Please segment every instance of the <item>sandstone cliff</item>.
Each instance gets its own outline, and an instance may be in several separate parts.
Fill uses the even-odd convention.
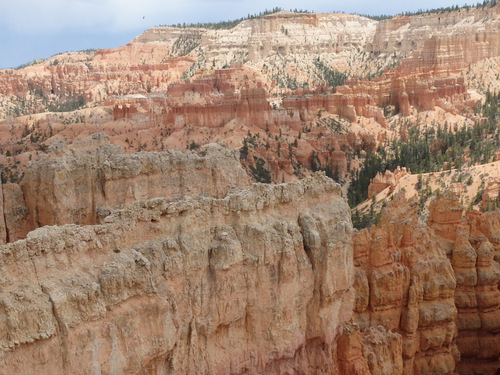
[[[339,366],[350,374],[497,374],[499,369],[500,283],[500,208],[493,212],[464,211],[457,197],[450,194],[433,201],[429,210],[429,221],[427,225],[418,221],[417,203],[405,201],[402,194],[397,194],[384,211],[378,225],[353,234],[355,275],[354,285],[356,293],[353,318],[350,324],[346,325],[338,346]]]
[[[405,201],[402,195],[398,195],[384,212],[378,225],[353,234],[356,296],[352,326],[346,326],[339,350],[339,358],[344,358],[343,365],[353,374],[454,374],[456,362],[461,358],[456,345],[456,324],[457,310],[453,299],[456,283],[452,266],[437,238],[430,228],[419,223],[416,204]],[[354,352],[352,347],[361,349]]]
[[[452,264],[457,283],[454,297],[456,306],[458,310],[457,321],[457,347],[461,355],[461,360],[457,365],[457,369],[460,374],[485,374],[492,375],[497,374],[500,367],[500,266],[498,262],[500,258],[500,208],[493,212],[483,213],[476,211],[469,211],[462,217],[464,211],[456,197],[448,197],[435,202],[431,205],[429,221],[431,226],[439,232],[442,239],[442,243],[447,252]]]
[[[469,90],[500,87],[499,6],[491,8],[394,18],[379,22],[352,15],[280,13],[244,22],[230,30],[160,27],[149,30],[127,45],[113,50],[64,54],[19,70],[0,71],[0,155],[0,161],[14,183],[0,185],[0,243],[12,242],[0,247],[0,373],[146,373],[441,374],[496,374],[500,366],[500,267],[500,210],[490,213],[466,212],[457,199],[447,198],[430,205],[428,225],[418,222],[416,205],[396,197],[376,227],[351,234],[349,213],[336,184],[318,175],[291,184],[250,186],[250,178],[241,165],[276,182],[289,181],[321,168],[341,180],[358,167],[359,155],[402,135],[393,130],[404,122],[444,123],[450,117],[460,125],[480,120],[471,107],[482,95]],[[369,196],[410,180],[414,191],[418,178],[400,171],[374,177]],[[491,179],[485,190],[481,207],[489,209],[498,201],[499,182]],[[474,174],[474,180],[498,173],[498,162]],[[343,85],[324,82],[333,73],[349,76]],[[52,109],[79,111],[20,116]],[[175,148],[199,150],[185,154],[178,151],[158,152]],[[212,142],[223,143],[234,151],[215,145],[199,147]],[[476,65],[489,70],[476,77]],[[477,195],[470,186],[468,201]]]
[[[232,188],[248,186],[251,180],[239,163],[239,153],[216,145],[207,146],[201,156],[193,152],[185,154],[178,151],[160,152],[145,152],[133,154],[124,154],[120,147],[110,144],[108,137],[102,134],[96,134],[72,148],[56,142],[51,148],[48,156],[28,164],[24,178],[21,184],[22,189],[21,200],[25,201],[27,230],[31,230],[44,225],[82,224],[94,224],[99,222],[114,209],[124,207],[136,201],[154,197],[175,198],[200,195],[221,198],[225,197]]]
[[[8,181],[19,182],[26,160],[35,157],[57,138],[71,143],[97,131],[103,131],[128,152],[144,150],[157,151],[220,142],[231,148],[241,148],[247,133],[266,135],[261,144],[266,150],[254,150],[255,160],[248,160],[249,165],[263,159],[273,182],[287,181],[309,174],[308,169],[337,170],[341,180],[346,179],[352,160],[352,151],[370,151],[394,136],[391,124],[420,123],[419,112],[425,111],[425,122],[433,123],[433,112],[444,114],[442,121],[460,125],[479,120],[471,108],[485,90],[500,87],[498,33],[499,5],[490,7],[405,17],[400,16],[379,22],[358,16],[342,14],[303,14],[282,12],[243,22],[228,31],[191,28],[158,27],[148,30],[127,45],[114,49],[62,54],[17,70],[0,71],[0,119],[5,119],[0,129],[0,151],[7,157],[4,164],[9,168]],[[20,116],[46,111],[72,110],[76,108],[80,111],[56,115]],[[297,141],[307,132],[307,142]],[[290,150],[282,154],[282,146]]]
[[[349,82],[343,93],[350,93],[352,100],[369,96],[376,105],[392,102],[407,116],[411,105],[424,109],[431,109],[434,104],[451,110],[459,103],[448,103],[462,99],[465,92],[463,70],[478,62],[496,58],[500,55],[498,27],[500,7],[466,10],[408,17],[401,16],[379,22],[359,16],[342,14],[302,14],[282,12],[243,22],[229,30],[214,30],[191,28],[157,27],[148,30],[125,46],[114,49],[62,54],[20,70],[0,71],[0,88],[3,98],[15,97],[25,100],[43,97],[46,105],[60,102],[67,103],[83,98],[86,103],[102,102],[111,96],[138,93],[165,92],[170,85],[192,77],[199,78],[208,72],[234,65],[243,67],[248,78],[233,82],[239,88],[264,86],[268,91],[276,94],[302,87],[316,88],[325,83],[324,70],[342,72],[353,78],[362,77],[359,83]],[[10,106],[0,100],[1,108],[6,109]],[[40,103],[30,110],[40,108]]]
[[[303,181],[280,185],[257,185],[220,199],[204,197],[173,200],[157,198],[136,202],[127,209],[115,211],[100,225],[88,226],[66,225],[40,228],[29,233],[26,239],[0,247],[2,295],[0,329],[0,372],[23,374],[138,373],[172,374],[257,373],[266,374],[334,372],[336,342],[342,326],[350,317],[353,299],[352,286],[353,281],[351,227],[348,208],[340,196],[340,187],[325,177],[316,176]]]

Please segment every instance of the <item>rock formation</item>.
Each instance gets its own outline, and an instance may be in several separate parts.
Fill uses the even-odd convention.
[[[353,237],[354,247],[355,279],[354,283],[356,294],[352,326],[343,331],[346,339],[361,347],[356,359],[357,367],[348,373],[357,374],[454,374],[456,362],[461,358],[456,346],[456,322],[457,311],[454,300],[455,280],[452,266],[438,240],[429,228],[418,222],[417,205],[405,201],[402,195],[397,195],[393,202],[386,208],[378,225],[355,233]],[[339,358],[345,357],[346,346],[339,345]]]
[[[401,168],[399,167],[393,172],[387,170],[383,174],[379,172],[370,182],[368,189],[368,198],[371,198],[375,195],[389,187],[390,191],[394,191],[400,179],[406,175],[411,173],[411,171],[407,171],[405,167]]]
[[[341,180],[346,178],[350,169],[349,151],[372,150],[392,136],[391,119],[412,118],[419,111],[441,111],[457,117],[456,122],[464,120],[462,116],[476,119],[472,107],[478,98],[469,86],[474,82],[482,88],[500,86],[500,79],[494,65],[499,56],[498,16],[499,6],[395,18],[378,22],[364,17],[342,14],[308,14],[282,12],[244,21],[230,30],[213,30],[197,28],[156,27],[146,31],[127,45],[114,49],[61,54],[22,68],[0,71],[0,117],[6,126],[1,127],[0,152],[21,155],[20,160],[7,159],[10,182],[19,182],[25,163],[55,140],[62,138],[69,142],[86,137],[96,131],[103,131],[128,152],[144,150],[155,151],[219,142],[227,144],[229,148],[240,148],[248,132],[267,136],[260,146],[271,146],[254,152],[257,159],[263,159],[274,182],[288,181],[308,174],[315,161],[319,169],[338,171]],[[47,111],[68,111],[84,107],[78,113],[39,116],[32,118],[20,116]],[[474,78],[474,64],[492,65],[488,76]],[[296,144],[283,156],[280,148]],[[307,132],[307,142],[294,142]]]
[[[400,112],[408,116],[411,105],[426,110],[436,105],[451,110],[461,103],[449,103],[458,100],[463,102],[466,91],[461,71],[476,62],[500,56],[498,27],[500,7],[493,8],[465,10],[407,17],[401,16],[379,22],[359,16],[342,14],[302,14],[282,12],[242,22],[231,30],[212,30],[196,28],[154,27],[124,46],[115,49],[63,54],[23,69],[0,72],[0,91],[3,96],[27,99],[40,94],[49,102],[69,102],[82,98],[87,102],[102,102],[111,96],[133,94],[164,93],[170,85],[178,83],[185,78],[199,78],[208,72],[233,65],[243,67],[247,78],[232,82],[237,89],[262,86],[275,93],[304,85],[314,89],[326,81],[317,63],[323,59],[328,69],[343,72],[349,71],[352,77],[364,77],[361,81],[353,80],[339,92],[349,96],[349,101],[367,101],[373,103],[361,110],[365,114],[382,117],[372,111],[384,104],[395,104]],[[359,117],[361,107],[357,104],[356,111]]]
[[[399,193],[385,210],[379,224],[353,234],[355,274],[354,286],[356,291],[354,313],[351,323],[345,326],[338,348],[339,365],[351,374],[482,374],[495,375],[500,368],[500,288],[500,235],[500,209],[490,212],[468,211],[465,216],[458,197],[450,194],[433,201],[429,209],[429,224],[418,223],[416,203],[406,202]]]
[[[496,374],[500,368],[500,212],[465,212],[458,198],[445,196],[430,205],[428,225],[418,222],[416,204],[396,195],[375,227],[351,234],[350,214],[337,185],[316,170],[342,181],[358,168],[363,156],[394,139],[408,137],[406,123],[431,124],[436,113],[460,126],[482,120],[472,107],[487,89],[500,87],[500,5],[376,21],[353,15],[282,12],[245,21],[230,30],[165,27],[151,28],[127,45],[114,49],[62,54],[23,68],[0,71],[0,161],[3,183],[0,190],[0,373],[213,374]],[[373,177],[368,193],[371,197],[405,179],[417,182],[403,169]],[[485,187],[481,208],[492,211],[499,200],[499,182],[491,179]],[[305,179],[278,185],[251,184],[250,173],[255,179],[277,182]],[[488,74],[475,78],[477,65],[488,66]],[[451,185],[449,191],[466,190],[465,184]],[[470,181],[484,177],[468,170]]]
[[[482,196],[481,203],[481,209],[487,211],[495,209],[496,207],[500,207],[500,178],[492,178],[487,182]]]
[[[429,220],[431,227],[436,227],[441,234],[443,243],[451,260],[457,283],[455,294],[455,304],[458,310],[457,323],[458,334],[457,341],[457,347],[461,355],[461,360],[457,365],[457,369],[460,374],[482,374],[495,375],[500,368],[500,269],[499,258],[500,210],[488,213],[482,213],[475,211],[467,212],[463,218],[463,211],[456,197],[449,197],[437,201],[431,206]]]
[[[341,197],[339,186],[327,178],[317,175],[300,182],[278,185],[258,185],[230,194],[221,199],[207,197],[171,199],[155,198],[137,202],[125,209],[115,211],[104,219],[104,224],[86,226],[68,225],[39,228],[29,233],[26,239],[0,247],[2,296],[0,307],[0,372],[26,374],[84,373],[133,374],[145,373],[166,374],[256,373],[265,374],[301,373],[305,374],[330,373],[335,371],[335,347],[344,323],[350,318],[353,300],[352,285],[353,280],[351,227],[348,208]]]
[[[218,145],[210,145],[205,148],[201,157],[194,152],[184,154],[178,151],[160,152],[144,152],[133,154],[124,154],[120,147],[110,144],[108,137],[99,133],[70,149],[60,142],[52,145],[48,156],[29,163],[21,186],[20,197],[13,197],[10,202],[24,202],[27,229],[32,230],[43,225],[53,225],[76,224],[85,225],[98,223],[114,209],[125,207],[137,201],[153,197],[162,197],[168,199],[176,199],[183,196],[208,196],[216,198],[224,198],[232,188],[249,186],[251,180],[239,163],[239,154],[238,150],[230,151]],[[7,227],[10,232],[13,227],[8,221]],[[12,240],[25,237],[17,236]]]

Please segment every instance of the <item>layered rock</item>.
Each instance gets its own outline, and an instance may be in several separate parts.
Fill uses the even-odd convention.
[[[356,295],[353,319],[354,329],[349,325],[339,346],[339,358],[345,358],[343,365],[354,374],[365,374],[368,367],[371,374],[395,373],[406,374],[425,373],[448,374],[496,374],[500,367],[499,357],[500,297],[499,283],[500,277],[500,210],[483,213],[471,211],[465,214],[458,197],[448,194],[432,202],[429,208],[429,226],[418,223],[416,214],[417,206],[403,202],[398,194],[386,209],[379,224],[371,229],[354,233],[355,286]]]
[[[386,208],[378,225],[354,234],[355,289],[356,293],[353,321],[360,331],[360,341],[362,357],[358,356],[357,361],[366,365],[356,365],[357,370],[349,373],[362,375],[368,367],[371,374],[455,374],[455,364],[460,358],[455,342],[457,309],[454,302],[455,278],[452,266],[438,240],[431,230],[418,222],[417,204],[406,202],[399,194],[390,205]],[[340,352],[339,358],[346,355]],[[339,345],[339,350],[345,348]]]
[[[488,213],[482,213],[475,211],[467,212],[465,217],[456,197],[445,197],[430,205],[429,224],[438,230],[442,237],[442,242],[449,254],[457,282],[454,299],[458,310],[457,321],[458,336],[457,345],[461,355],[461,360],[457,365],[457,369],[460,374],[496,374],[500,367],[500,292],[499,288],[500,278],[500,266],[498,262],[500,258],[494,256],[498,254],[500,234],[500,210]]]
[[[85,104],[87,108],[76,113],[6,121],[0,148],[14,155],[22,155],[16,182],[23,171],[23,163],[58,137],[70,141],[87,136],[99,128],[129,151],[181,148],[213,142],[224,142],[231,148],[241,147],[247,133],[259,133],[277,141],[271,151],[258,152],[269,167],[274,183],[308,174],[317,154],[320,169],[338,171],[341,178],[347,174],[349,149],[373,149],[392,136],[386,116],[397,113],[410,117],[420,110],[441,110],[457,116],[473,116],[471,108],[477,97],[468,92],[463,74],[469,64],[498,58],[498,6],[492,8],[395,18],[379,22],[357,16],[341,14],[303,14],[283,12],[245,21],[230,30],[164,27],[152,28],[125,46],[114,49],[62,54],[18,70],[0,71],[0,117],[58,109],[72,109]],[[334,83],[329,77],[346,73],[349,79],[340,87],[329,87],[343,82]],[[339,131],[320,122],[325,118],[333,119],[345,129]],[[304,149],[294,148],[284,157],[278,147],[298,144]],[[307,133],[308,142],[295,142],[301,134]],[[274,145],[268,140],[264,140],[260,146]],[[8,160],[8,166],[13,167],[18,160]]]
[[[466,89],[459,73],[470,65],[485,59],[498,57],[500,53],[498,26],[499,7],[395,18],[378,22],[360,16],[341,14],[306,14],[282,12],[242,22],[230,30],[210,30],[198,28],[155,27],[147,31],[125,46],[110,50],[62,54],[23,69],[0,72],[0,90],[5,97],[31,98],[35,94],[42,95],[49,102],[69,102],[82,98],[87,102],[102,102],[110,96],[166,91],[169,85],[194,76],[235,64],[244,67],[245,73],[253,78],[233,82],[242,88],[246,85],[257,88],[260,83],[270,91],[280,92],[287,84],[276,85],[276,79],[296,82],[289,88],[302,86],[317,87],[324,83],[324,76],[316,65],[320,59],[328,69],[349,73],[354,77],[380,77],[371,82],[365,79],[358,83],[351,82],[342,90],[343,94],[351,94],[349,99],[354,102],[368,100],[376,104],[363,107],[356,106],[357,116],[382,117],[376,107],[389,103],[396,105],[402,114],[409,115],[410,105],[426,110],[438,105],[448,110],[463,104]]]
[[[108,96],[157,91],[165,91],[170,84],[179,82],[183,78],[189,78],[200,70],[204,71],[228,66],[234,63],[248,63],[250,70],[267,59],[271,59],[271,64],[276,67],[282,64],[281,55],[318,55],[326,53],[335,58],[336,65],[347,66],[343,53],[349,53],[364,45],[375,30],[376,21],[359,16],[340,14],[303,14],[280,12],[280,13],[242,22],[231,30],[213,30],[194,28],[156,27],[148,30],[128,44],[119,48],[85,53],[72,53],[56,56],[42,63],[26,67],[24,71],[0,72],[0,88],[4,95],[26,98],[35,89],[49,99],[68,101],[82,96],[87,102],[104,101]],[[268,83],[273,79],[269,77],[264,80]]]
[[[278,12],[278,13],[242,22],[230,31],[220,30],[179,29],[168,27],[154,27],[133,40],[138,43],[147,43],[156,42],[174,44],[179,43],[199,46],[207,62],[211,64],[214,59],[220,64],[221,57],[227,63],[243,57],[254,63],[271,58],[295,54],[312,54],[333,53],[339,54],[363,46],[375,31],[376,22],[366,18],[354,15],[338,14],[315,14],[288,12]]]
[[[29,230],[46,225],[62,225],[71,223],[84,225],[98,223],[114,209],[124,207],[136,201],[152,197],[162,197],[170,199],[188,195],[193,196],[201,195],[219,198],[225,197],[232,188],[250,185],[250,179],[239,163],[239,153],[216,145],[206,147],[201,157],[194,152],[184,154],[178,151],[160,152],[145,152],[133,154],[124,154],[120,147],[110,144],[108,136],[98,133],[73,148],[69,148],[60,143],[54,143],[48,156],[28,164],[24,178],[21,184],[28,213],[27,218]]]
[[[272,374],[295,373],[311,374],[336,372],[335,355],[336,342],[344,323],[349,319],[353,301],[352,284],[353,278],[351,228],[348,208],[341,197],[339,186],[327,178],[317,175],[304,181],[278,185],[257,185],[219,199],[204,197],[173,200],[158,198],[138,202],[107,217],[104,224],[83,227],[75,225],[44,227],[29,233],[26,239],[0,247],[2,294],[0,329],[0,373],[146,373],[167,374],[190,373],[251,373]]]
[[[408,174],[411,174],[411,171],[407,171],[405,167],[401,168],[399,167],[393,172],[388,170],[383,173],[378,172],[374,178],[370,180],[370,184],[368,188],[368,198],[371,198],[387,188],[390,188],[390,192],[394,191],[399,182],[400,179]]]

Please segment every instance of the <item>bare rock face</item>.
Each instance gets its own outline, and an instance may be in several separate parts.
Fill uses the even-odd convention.
[[[89,373],[123,374],[240,373],[269,374],[300,373],[304,374],[333,373],[337,371],[335,356],[336,343],[344,323],[350,319],[353,301],[353,277],[351,227],[348,208],[340,194],[340,187],[325,176],[317,175],[302,181],[279,185],[257,185],[228,195],[222,199],[203,197],[173,200],[158,198],[138,202],[107,217],[104,224],[86,226],[68,225],[39,228],[29,233],[26,239],[0,247],[1,278],[0,329],[0,372],[24,374]]]
[[[366,366],[372,374],[455,374],[455,364],[459,357],[455,341],[457,311],[453,297],[456,284],[452,266],[437,238],[428,227],[418,222],[417,204],[405,202],[402,196],[397,196],[384,212],[379,224],[371,229],[358,232],[353,235],[354,249],[354,260],[356,268],[354,285],[356,293],[353,322],[359,328],[362,359],[358,355],[357,362],[366,364],[365,366],[358,364],[350,374],[364,374]],[[343,346],[339,344],[339,358],[342,357]]]
[[[23,193],[19,185],[11,183],[4,184],[0,184],[0,244],[12,242],[25,237],[29,230],[28,221],[28,209],[26,206]]]
[[[365,374],[368,367],[370,374],[482,374],[495,375],[500,368],[500,265],[500,208],[493,212],[470,211],[465,214],[458,197],[448,194],[432,202],[429,209],[428,225],[417,222],[416,205],[406,202],[398,195],[386,209],[379,224],[371,229],[353,233],[356,295],[352,322],[345,328],[338,347],[339,362],[351,374]]]
[[[438,203],[432,203],[430,212],[429,223],[442,236],[442,242],[447,249],[456,279],[457,286],[454,294],[455,304],[458,310],[457,321],[457,347],[462,358],[457,364],[457,371],[461,374],[482,374],[495,375],[500,368],[500,292],[499,288],[500,278],[499,252],[500,248],[500,208],[493,212],[485,213],[474,211],[467,212],[462,218],[463,210],[458,202],[458,197],[442,197]]]
[[[404,167],[402,168],[398,167],[393,173],[389,170],[385,171],[384,174],[378,172],[376,176],[371,180],[368,189],[368,198],[371,198],[375,195],[389,187],[391,191],[394,191],[400,179],[404,176],[412,173]]]
[[[4,209],[3,185],[3,184],[0,183],[0,244],[5,244],[7,241],[7,233],[5,220]]]
[[[97,134],[76,148],[71,149],[59,144],[53,145],[51,153],[46,157],[29,164],[21,184],[28,209],[29,228],[33,229],[45,225],[82,224],[96,224],[114,209],[129,205],[136,201],[155,197],[176,198],[186,195],[201,195],[223,198],[231,190],[231,186],[249,186],[250,179],[240,165],[238,152],[228,150],[216,145],[208,146],[204,152],[204,156],[200,156],[193,152],[185,154],[178,151],[160,152],[144,152],[133,154],[124,154],[120,147],[109,143],[109,138],[101,134]]]
[[[23,192],[18,184],[8,183],[3,186],[3,209],[5,221],[6,233],[6,242],[12,242],[24,238],[30,229],[28,220],[29,216],[29,212],[25,201]]]

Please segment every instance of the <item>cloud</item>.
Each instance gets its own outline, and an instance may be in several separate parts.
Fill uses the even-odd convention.
[[[19,1],[9,1],[2,5],[2,11],[0,17],[0,25],[16,33],[22,34],[55,33],[70,29],[71,30],[89,31],[99,29],[105,32],[119,32],[145,27],[150,27],[159,24],[166,24],[188,22],[196,22],[196,19],[202,17],[212,19],[226,19],[229,12],[237,13],[238,8],[248,8],[247,2],[227,1],[171,0],[52,0],[48,1],[34,0],[21,0]]]
[[[2,6],[2,18],[0,22],[13,31],[19,33],[59,32],[66,29],[77,30],[89,30],[97,28],[110,31],[121,31],[138,26],[139,14],[143,13],[141,8],[154,6],[161,1],[157,0],[134,1],[102,0],[52,0],[48,1],[26,0],[8,2]],[[133,22],[135,17],[137,21]]]

